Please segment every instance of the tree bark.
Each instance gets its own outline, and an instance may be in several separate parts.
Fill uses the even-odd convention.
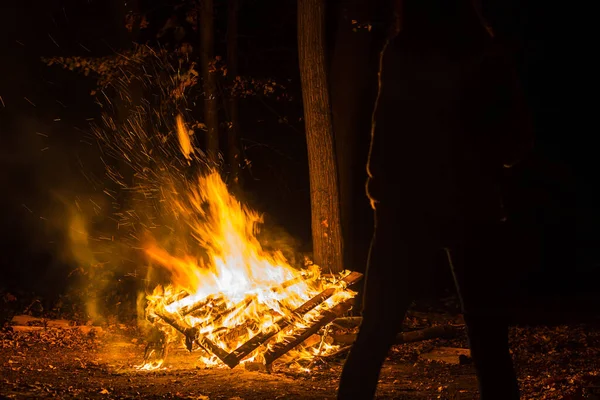
[[[325,34],[324,30],[325,14],[325,0],[298,0],[298,45],[300,73],[306,129],[311,198],[311,215],[314,261],[326,271],[338,272],[344,269],[342,253],[343,249],[340,214],[338,179],[333,136],[333,132],[325,57]]]
[[[227,131],[228,145],[228,160],[231,170],[231,176],[234,186],[239,187],[242,185],[240,173],[241,154],[239,142],[239,119],[238,100],[235,95],[230,94],[227,102],[229,115]],[[239,0],[228,0],[227,50],[227,64],[228,69],[227,73],[230,78],[230,83],[233,84],[238,74],[238,32]]]
[[[219,154],[219,132],[218,109],[217,78],[214,63],[214,9],[213,0],[201,0],[199,5],[200,10],[199,15],[199,27],[201,47],[201,63],[204,94],[204,112],[205,124],[207,128],[206,145],[206,149],[209,161],[217,163]]]

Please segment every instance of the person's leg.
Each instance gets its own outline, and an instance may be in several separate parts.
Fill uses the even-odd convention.
[[[503,299],[507,297],[508,283],[507,270],[503,267],[502,244],[501,228],[492,225],[472,228],[467,227],[463,241],[446,250],[461,302],[472,356],[478,379],[481,400],[519,400],[518,384],[509,349],[508,334],[508,322],[506,306]]]
[[[493,315],[474,315],[466,313],[464,316],[466,325],[471,353],[477,375],[481,400],[516,400],[520,399],[518,384],[509,350],[508,335],[508,323],[504,320]]]
[[[408,226],[396,224],[393,215],[387,215],[378,211],[378,224],[370,249],[363,301],[362,320],[359,332],[343,368],[338,394],[339,400],[354,399],[372,399],[376,391],[380,370],[397,335],[400,331],[408,307],[424,280],[425,271],[433,257],[433,251],[426,251],[427,246],[413,240],[403,240],[398,237],[400,228],[407,233],[406,237],[411,237]]]
[[[393,286],[394,279],[386,273],[386,269],[397,265],[385,265],[386,261],[384,255],[387,251],[375,236],[371,245],[363,297],[362,322],[356,339],[344,365],[339,385],[338,400],[354,399],[359,400],[371,400],[375,394],[381,368],[398,332],[400,331],[405,314],[411,299],[406,297],[398,299]]]

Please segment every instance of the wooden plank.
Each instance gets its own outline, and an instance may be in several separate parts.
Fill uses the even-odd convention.
[[[181,290],[181,291],[173,295],[167,300],[165,304],[168,305],[172,304],[185,298],[189,296],[191,294],[184,290]]]
[[[202,299],[195,303],[181,308],[178,313],[183,316],[188,315],[206,306],[212,302],[216,303],[211,306],[213,307],[220,306],[225,303],[225,299],[222,295],[217,297],[211,295]]]
[[[306,279],[302,276],[298,276],[296,277],[284,282],[280,285],[272,287],[270,290],[275,293],[280,292]]]
[[[292,323],[287,317],[282,317],[264,332],[259,333],[240,346],[235,350],[229,354],[224,362],[232,368],[256,349],[270,339],[279,332]],[[305,314],[329,298],[336,292],[337,288],[329,288],[315,296],[296,309],[293,313],[300,318]],[[353,272],[341,280],[345,285],[349,286],[359,281],[363,275],[357,272]]]
[[[297,316],[301,317],[309,311],[326,300],[334,294],[337,290],[335,287],[327,289],[314,297],[292,312]],[[341,280],[347,287],[357,282],[361,279],[363,275],[357,272],[351,272],[350,274]]]
[[[156,314],[165,322],[170,325],[181,333],[186,337],[186,347],[188,351],[192,351],[192,344],[195,342],[218,357],[225,363],[224,359],[228,356],[228,353],[219,347],[207,338],[200,334],[198,328],[192,327],[179,317],[163,309],[158,311]]]
[[[193,328],[178,316],[171,313],[163,309],[155,311],[156,315],[162,319],[165,322],[171,326],[184,335],[187,336],[186,333]]]
[[[171,296],[166,300],[164,304],[167,305],[173,304],[173,303],[189,296],[188,292],[184,290],[181,291]],[[156,315],[146,315],[146,319],[151,323],[155,323],[159,317]]]
[[[259,333],[232,352],[228,353],[203,335],[199,333],[199,327],[192,327],[183,320],[179,314],[170,313],[163,308],[154,313],[186,337],[186,347],[190,352],[194,342],[215,355],[231,368],[237,366],[240,361],[283,329],[291,324],[291,320],[285,316],[281,318],[265,332]],[[335,287],[325,290],[312,298],[293,311],[293,316],[300,319],[308,312],[329,298],[339,289]],[[232,312],[247,307],[254,299],[250,296],[232,308],[221,313],[212,321],[223,319]],[[341,280],[345,288],[359,281],[363,275],[356,272],[352,272]],[[284,289],[301,281],[303,277],[296,277],[271,290],[276,291]],[[332,310],[328,310],[319,320],[335,319],[340,314],[334,314]],[[189,314],[191,307],[196,309],[203,308],[201,304],[205,305],[209,302],[204,299],[184,311]],[[349,299],[335,307],[343,305],[349,310],[355,299]]]
[[[194,341],[206,350],[211,352],[217,356],[221,361],[225,362],[225,360],[229,354],[224,350],[207,338],[201,334],[199,332],[197,328],[192,328],[186,332],[186,346],[188,341]]]
[[[292,349],[300,344],[318,331],[324,326],[331,322],[336,318],[348,311],[352,307],[353,303],[352,298],[334,306],[332,309],[323,312],[320,317],[313,325],[294,336],[291,340],[282,342],[277,344],[264,355],[265,359],[265,364],[268,365]]]

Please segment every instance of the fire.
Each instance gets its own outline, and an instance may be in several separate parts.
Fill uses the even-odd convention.
[[[203,363],[208,366],[220,364],[226,356],[235,353],[240,347],[262,335],[269,338],[242,357],[236,352],[237,361],[264,361],[263,354],[278,343],[285,342],[290,336],[309,327],[325,312],[353,297],[355,293],[347,289],[343,280],[349,273],[345,272],[339,276],[323,276],[318,266],[310,264],[302,270],[291,266],[281,252],[268,252],[263,249],[257,237],[259,226],[263,222],[261,215],[242,204],[230,194],[219,173],[213,169],[197,178],[194,185],[183,189],[165,188],[175,215],[188,226],[193,245],[184,252],[166,248],[150,236],[145,242],[144,250],[149,259],[169,272],[170,284],[157,286],[147,298],[146,316],[164,335],[166,342],[186,341],[188,350],[199,350]],[[182,117],[177,117],[178,136],[182,153],[190,161],[194,153]],[[299,356],[310,357],[333,347],[321,340],[315,347]],[[142,369],[153,369],[162,366],[162,357],[154,356],[155,360],[144,365]],[[320,294],[323,298],[307,307],[307,303]]]

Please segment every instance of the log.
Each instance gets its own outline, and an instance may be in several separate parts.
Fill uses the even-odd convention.
[[[104,331],[101,327],[93,326],[74,326],[64,327],[50,326],[46,327],[40,326],[21,326],[15,325],[9,327],[15,332],[31,332],[48,330],[53,329],[75,330],[79,330],[84,334],[88,334],[91,332],[96,332],[100,333]]]
[[[420,330],[405,332],[398,334],[394,343],[397,344],[402,344],[437,338],[450,338],[456,336],[458,330],[457,327],[450,325],[440,325]],[[332,335],[335,342],[346,344],[351,344],[356,340],[357,334],[346,334],[344,335]]]
[[[449,315],[438,313],[428,313],[413,311],[408,311],[406,316],[417,318],[424,319],[431,322],[435,322],[449,324],[464,325],[464,320],[462,315]],[[332,322],[343,328],[347,328],[349,329],[358,327],[362,321],[362,317],[359,316],[355,317],[350,317],[338,318]]]
[[[272,364],[277,359],[282,356],[295,347],[300,344],[336,318],[348,311],[352,306],[353,302],[348,300],[345,301],[322,313],[320,317],[313,325],[297,334],[290,340],[276,344],[273,348],[264,355],[266,365]]]
[[[46,319],[25,315],[15,315],[11,321],[11,328],[16,332],[30,332],[48,329],[78,329],[83,333],[87,334],[92,331],[102,332],[102,328],[97,326],[85,325],[75,325],[75,321],[73,321],[62,319]]]
[[[15,325],[26,326],[33,326],[63,328],[70,328],[74,326],[76,322],[62,319],[55,320],[39,318],[27,315],[16,315],[12,318],[11,323]]]

